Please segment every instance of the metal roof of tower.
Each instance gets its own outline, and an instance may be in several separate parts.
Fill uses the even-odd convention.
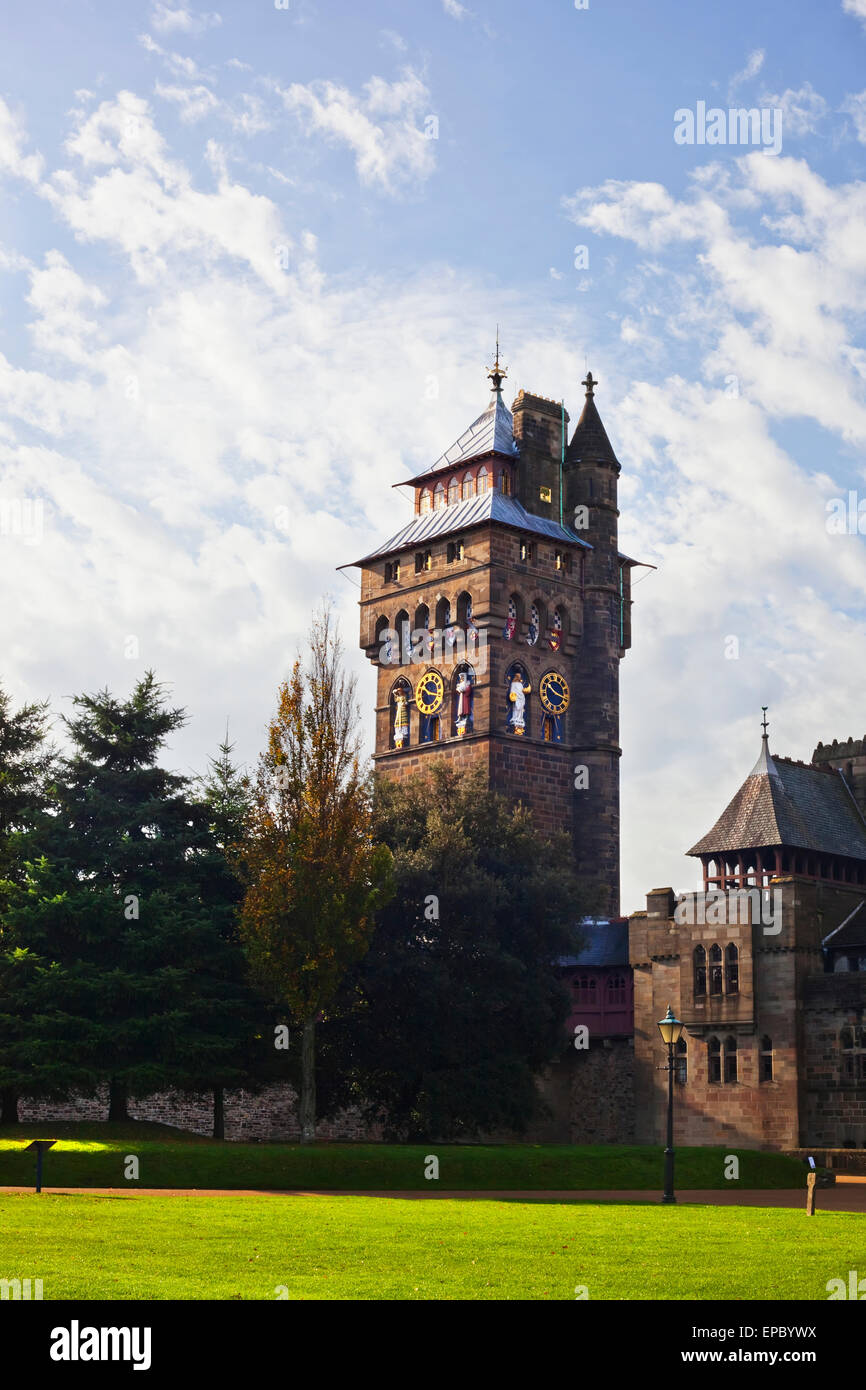
[[[433,473],[455,466],[484,454],[495,452],[509,456],[516,456],[517,448],[513,433],[513,415],[503,401],[500,391],[495,391],[493,398],[486,409],[436,461],[425,473]]]
[[[590,550],[592,546],[571,529],[556,522],[530,513],[515,499],[492,489],[483,494],[415,516],[387,542],[352,565],[361,565],[435,537],[445,535],[488,522],[496,522]]]

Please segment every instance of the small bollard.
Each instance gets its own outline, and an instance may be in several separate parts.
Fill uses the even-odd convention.
[[[814,1171],[810,1171],[807,1176],[806,1214],[811,1215],[815,1215],[815,1203],[817,1187],[817,1173]]]
[[[41,1193],[42,1187],[42,1170],[43,1156],[44,1152],[54,1146],[57,1141],[53,1139],[49,1140],[35,1140],[26,1146],[26,1151],[36,1149],[36,1193]]]

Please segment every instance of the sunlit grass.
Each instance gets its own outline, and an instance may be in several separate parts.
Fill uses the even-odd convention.
[[[535,1202],[260,1194],[222,1197],[118,1195],[0,1195],[0,1278],[42,1278],[45,1299],[276,1299],[284,1289],[290,1300],[386,1299],[391,1300],[573,1300],[584,1287],[590,1299],[732,1299],[827,1300],[827,1281],[862,1265],[864,1217],[823,1211],[810,1219],[803,1210],[642,1204],[566,1204]]]

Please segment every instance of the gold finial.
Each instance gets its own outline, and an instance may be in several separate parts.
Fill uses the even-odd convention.
[[[593,379],[591,371],[587,371],[587,377],[580,383],[586,387],[586,398],[593,398],[595,387],[598,383],[597,379]]]
[[[507,372],[500,366],[499,357],[500,350],[499,345],[499,327],[497,323],[496,334],[496,348],[495,361],[493,366],[488,373],[488,377],[493,383],[492,389],[497,395],[501,394],[501,383],[507,377]]]

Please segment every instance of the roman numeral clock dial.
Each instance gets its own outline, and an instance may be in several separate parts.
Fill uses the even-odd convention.
[[[540,699],[545,709],[551,714],[558,715],[566,711],[569,704],[570,695],[568,683],[559,672],[549,672],[542,677],[539,689]]]
[[[437,671],[428,671],[418,682],[415,693],[416,704],[419,711],[426,716],[432,715],[441,707],[444,696],[444,682],[442,677]]]

